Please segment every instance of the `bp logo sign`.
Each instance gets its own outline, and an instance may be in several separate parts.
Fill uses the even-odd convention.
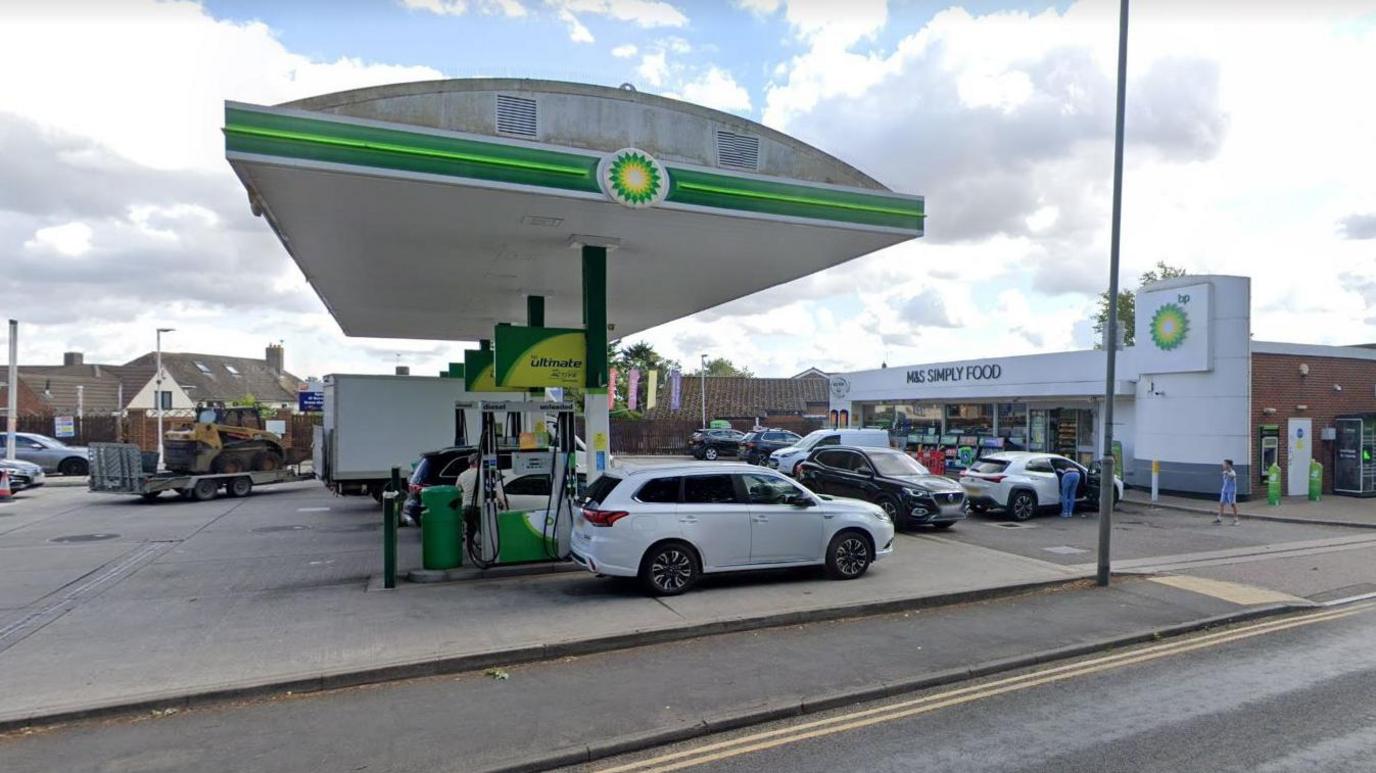
[[[1152,340],[1156,347],[1164,351],[1171,351],[1183,344],[1189,334],[1189,318],[1183,307],[1176,303],[1166,303],[1157,309],[1150,322],[1150,333]]]
[[[607,196],[620,204],[634,208],[644,208],[662,201],[667,193],[669,180],[666,169],[649,153],[633,148],[626,148],[604,157],[598,168],[599,183]]]

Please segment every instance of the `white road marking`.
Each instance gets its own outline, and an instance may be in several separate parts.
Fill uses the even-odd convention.
[[[297,508],[297,512],[318,512],[329,511],[331,508],[327,506],[320,507],[305,507]]]

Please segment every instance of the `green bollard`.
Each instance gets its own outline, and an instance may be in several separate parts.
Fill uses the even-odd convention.
[[[1280,504],[1281,496],[1281,470],[1278,464],[1273,464],[1268,470],[1267,497],[1267,503],[1272,506]]]
[[[1323,479],[1323,465],[1315,460],[1311,460],[1309,471],[1308,499],[1312,502],[1319,502],[1321,498]]]
[[[400,490],[400,469],[394,466],[391,471],[391,480],[389,489],[383,492],[384,510],[384,589],[396,589],[397,541],[397,501]]]

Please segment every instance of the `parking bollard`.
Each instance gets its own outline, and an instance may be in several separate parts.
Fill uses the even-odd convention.
[[[397,540],[397,521],[396,502],[400,492],[400,471],[398,467],[392,467],[390,489],[383,492],[384,509],[384,588],[389,589],[396,589]]]

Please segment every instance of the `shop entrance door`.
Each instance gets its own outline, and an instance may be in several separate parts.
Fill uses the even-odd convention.
[[[1308,489],[1308,474],[1312,453],[1312,420],[1307,418],[1291,418],[1288,424],[1288,456],[1286,490],[1287,496],[1306,496]]]

